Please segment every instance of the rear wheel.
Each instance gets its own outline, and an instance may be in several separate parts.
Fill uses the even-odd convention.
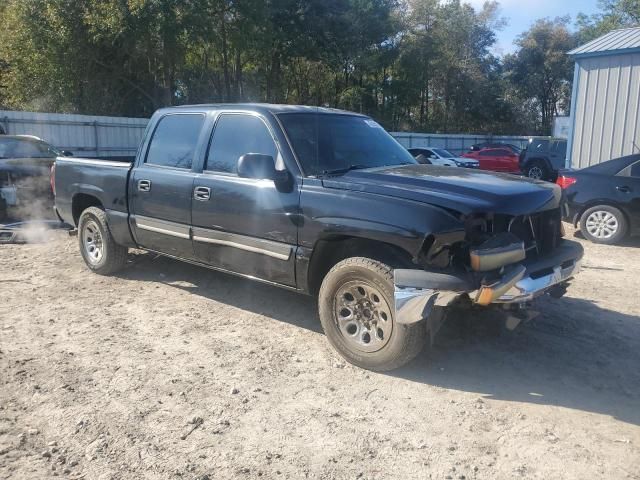
[[[396,323],[394,313],[394,300],[393,271],[391,267],[381,262],[362,257],[353,257],[342,261],[333,267],[323,280],[318,299],[320,319],[324,330],[332,346],[349,362],[363,368],[378,371],[387,371],[399,367],[414,358],[422,349],[427,338],[424,321],[411,325],[401,325]]]
[[[617,208],[606,205],[601,205],[587,209],[582,215],[580,221],[580,229],[583,235],[589,240],[595,243],[606,244],[613,244],[617,243],[625,237],[627,230],[627,222],[622,212]]]
[[[80,250],[83,258],[87,266],[96,273],[103,275],[108,275],[121,269],[126,265],[128,249],[116,243],[111,234],[108,227],[105,213],[102,209],[95,207],[88,207],[80,216],[78,227],[79,232],[78,237]]]
[[[543,161],[536,160],[529,163],[526,168],[525,175],[530,178],[540,180],[544,180],[548,181],[551,180],[551,172],[547,166]]]

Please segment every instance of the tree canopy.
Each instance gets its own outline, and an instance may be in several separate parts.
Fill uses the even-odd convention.
[[[565,53],[578,43],[616,27],[640,21],[640,0],[603,0],[600,15],[577,17],[577,33],[568,30],[569,19],[541,19],[519,37],[515,53],[501,57],[493,53],[497,31],[505,26],[496,1],[488,1],[479,9],[459,0],[5,0],[0,7],[0,107],[44,111],[135,116],[148,116],[158,107],[190,103],[247,101],[325,105],[368,113],[390,129],[438,132],[518,133],[522,134],[549,133],[553,115],[568,109],[573,65]]]

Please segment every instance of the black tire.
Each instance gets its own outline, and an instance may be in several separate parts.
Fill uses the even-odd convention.
[[[108,275],[118,271],[125,266],[127,259],[128,249],[116,243],[113,238],[108,227],[106,217],[106,213],[101,209],[97,207],[90,207],[83,211],[80,217],[78,225],[78,236],[80,251],[83,258],[88,268],[97,274]],[[94,249],[92,251],[90,243],[93,243]]]
[[[4,198],[0,198],[0,223],[4,222],[6,220],[7,216],[7,204]]]
[[[323,280],[318,297],[319,314],[323,329],[330,343],[348,362],[365,369],[376,371],[388,371],[402,366],[419,354],[427,340],[425,321],[410,325],[400,325],[395,322],[393,306],[394,300],[393,269],[384,263],[364,257],[353,257],[341,261],[332,268]],[[361,297],[353,299],[353,305],[341,310],[341,301],[346,301],[349,289],[343,297],[341,293],[352,286],[361,285],[366,291]],[[352,335],[349,329],[354,325],[339,326],[339,315],[350,308],[354,309],[351,313],[343,316],[353,318],[352,323],[358,324]],[[365,318],[365,313],[367,318],[377,320],[366,326],[358,323],[357,314]],[[366,340],[367,334],[372,342],[356,346],[359,341]],[[372,312],[366,313],[370,307]]]
[[[526,165],[524,174],[528,177],[533,179],[537,179],[547,181],[552,181],[552,172],[544,161],[540,160],[533,160]]]
[[[598,205],[590,208],[584,211],[580,219],[580,230],[584,237],[594,243],[611,245],[619,242],[626,236],[628,229],[628,223],[626,217],[618,208],[607,205]],[[602,228],[598,229],[597,225],[602,225]]]

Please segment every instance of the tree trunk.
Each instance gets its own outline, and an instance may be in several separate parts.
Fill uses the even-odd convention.
[[[229,68],[229,61],[228,56],[229,56],[227,40],[227,36],[225,16],[225,10],[223,9],[220,16],[221,24],[222,48],[223,71],[224,81],[224,86],[225,90],[224,93],[225,101],[229,101],[231,94],[231,82]]]
[[[238,50],[235,57],[235,68],[234,91],[234,101],[238,101],[242,99],[242,69],[241,54]]]

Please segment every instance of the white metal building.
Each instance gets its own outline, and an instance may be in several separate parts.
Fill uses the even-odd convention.
[[[568,142],[568,166],[575,168],[582,168],[622,156],[640,152],[640,27],[615,30],[569,52],[576,62],[575,66],[571,108],[571,124]]]

